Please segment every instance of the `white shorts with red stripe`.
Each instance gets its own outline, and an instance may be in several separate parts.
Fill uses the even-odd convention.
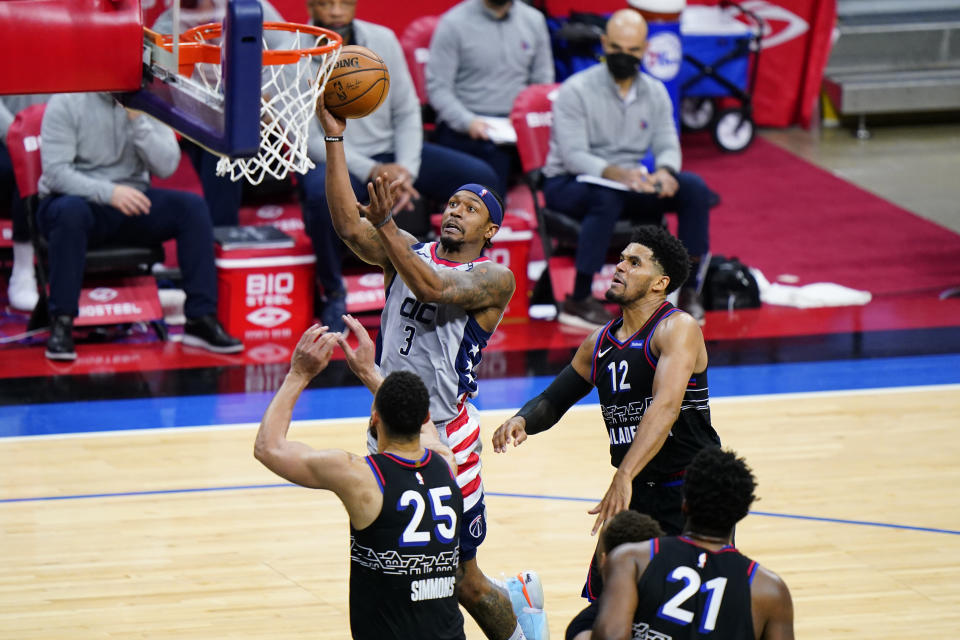
[[[463,493],[464,513],[477,504],[483,496],[483,488],[480,473],[481,468],[480,453],[482,446],[480,435],[480,426],[477,409],[470,402],[462,401],[459,414],[444,425],[438,425],[439,438],[452,449],[458,466],[457,482]],[[378,448],[375,434],[368,430],[367,435],[368,452],[377,453]]]
[[[438,428],[440,437],[453,451],[458,467],[457,482],[462,491],[465,512],[477,504],[483,495],[480,453],[482,446],[480,435],[480,426],[477,409],[470,402],[463,402],[458,416]]]

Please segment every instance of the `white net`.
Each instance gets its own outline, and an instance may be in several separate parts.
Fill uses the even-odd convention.
[[[315,117],[316,102],[327,81],[340,52],[339,43],[326,54],[312,55],[305,50],[323,47],[334,42],[328,36],[307,31],[310,27],[289,24],[283,30],[265,23],[263,41],[265,56],[261,79],[260,143],[258,153],[250,158],[221,157],[217,166],[217,175],[227,175],[233,182],[244,178],[256,186],[268,176],[281,180],[292,170],[302,174],[315,167],[308,155],[309,127],[311,118]],[[193,79],[204,85],[208,92],[222,94],[221,66],[217,64],[196,63]],[[297,52],[296,61],[284,64],[267,64],[266,52],[279,50]]]

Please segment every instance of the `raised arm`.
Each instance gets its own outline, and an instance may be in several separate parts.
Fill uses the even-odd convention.
[[[504,266],[491,262],[478,263],[471,270],[435,270],[418,257],[410,248],[409,235],[398,228],[392,218],[392,210],[398,186],[396,182],[389,184],[381,176],[367,186],[371,198],[369,206],[363,208],[367,218],[379,235],[383,247],[393,267],[420,302],[435,302],[458,305],[469,311],[497,310],[494,326],[515,291],[515,280],[511,271]]]
[[[614,475],[612,482],[600,504],[589,512],[598,514],[593,531],[598,531],[603,522],[629,507],[632,491],[632,481],[655,455],[659,452],[679,414],[683,397],[694,370],[703,341],[702,334],[695,320],[687,314],[677,313],[662,323],[653,336],[654,351],[660,350],[652,387],[652,401],[645,411],[629,449]]]
[[[376,231],[369,222],[359,214],[364,210],[357,201],[351,185],[348,167],[342,141],[325,141],[326,167],[326,195],[333,225],[338,235],[351,249],[355,254],[367,263],[378,265],[386,269],[392,269],[389,260]],[[346,125],[345,120],[333,116],[324,106],[322,92],[317,105],[317,116],[327,138],[342,138]],[[411,244],[417,242],[414,237],[404,232],[405,241]]]
[[[495,432],[492,439],[494,451],[502,453],[507,451],[507,446],[512,440],[515,447],[526,441],[528,435],[533,435],[547,430],[556,424],[569,408],[589,393],[593,386],[590,377],[592,351],[600,331],[598,328],[582,342],[570,365],[564,368],[543,392],[526,403],[516,414],[501,425]]]
[[[375,485],[375,481],[362,457],[340,450],[315,450],[306,444],[286,439],[295,403],[312,378],[326,367],[339,334],[327,334],[325,328],[315,325],[305,332],[295,350],[289,372],[265,412],[256,437],[254,452],[256,459],[282,478],[306,487],[334,491],[344,504],[354,525],[362,528],[374,520],[383,501],[370,500],[370,495],[380,495]]]
[[[639,598],[637,582],[649,562],[650,542],[637,543],[621,545],[608,554],[603,570],[603,590],[599,599],[597,617],[593,625],[592,640],[629,640],[632,636],[632,626]]]
[[[181,152],[174,132],[169,127],[147,115],[127,109],[132,140],[138,156],[145,165],[150,173],[160,178],[167,178],[175,172],[181,159]]]

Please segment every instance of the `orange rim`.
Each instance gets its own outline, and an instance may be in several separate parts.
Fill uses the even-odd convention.
[[[180,35],[179,52],[180,57],[179,64],[182,73],[191,73],[193,65],[198,63],[219,64],[221,57],[221,45],[211,44],[207,40],[222,37],[222,23],[210,23],[188,29]],[[282,50],[264,50],[262,64],[267,65],[293,64],[303,57],[329,54],[341,46],[342,40],[340,35],[332,31],[310,25],[282,22],[263,22],[264,30],[299,32],[326,37],[328,42],[322,46],[310,48]],[[145,29],[146,35],[156,44],[172,52],[173,35],[164,35]]]

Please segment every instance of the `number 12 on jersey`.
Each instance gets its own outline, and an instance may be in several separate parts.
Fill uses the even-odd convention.
[[[628,370],[629,366],[627,361],[621,360],[623,361],[619,361],[620,377],[619,383],[618,385],[617,372],[617,363],[613,362],[610,362],[607,367],[610,372],[613,393],[620,391],[630,390],[631,386],[627,379]]]
[[[707,600],[701,617],[700,632],[710,632],[715,629],[721,603],[728,578],[719,577],[709,580],[701,585],[701,578],[695,569],[685,566],[678,566],[667,577],[668,582],[677,582],[682,580],[685,584],[676,594],[660,607],[657,615],[680,625],[686,625],[692,623],[696,613],[681,607],[698,592],[707,592]]]

